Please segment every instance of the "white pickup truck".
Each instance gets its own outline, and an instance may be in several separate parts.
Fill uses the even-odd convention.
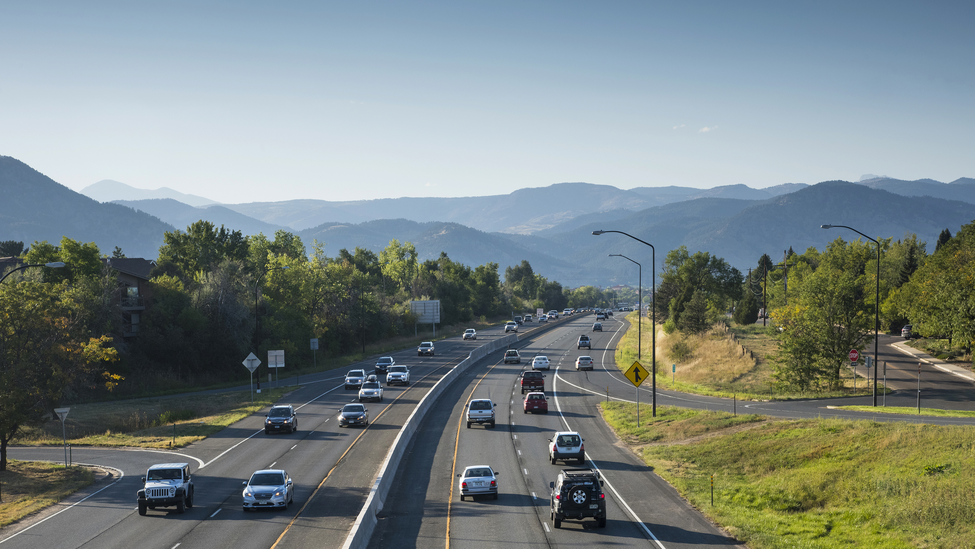
[[[495,409],[496,405],[489,399],[473,399],[468,405],[466,413],[467,417],[466,420],[467,428],[470,428],[472,424],[484,424],[488,425],[492,428],[496,427]]]

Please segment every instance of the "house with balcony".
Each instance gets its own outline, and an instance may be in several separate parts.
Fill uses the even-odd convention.
[[[103,258],[103,263],[116,272],[116,276],[119,283],[118,296],[123,320],[122,333],[123,337],[134,337],[138,335],[141,315],[145,308],[145,303],[152,294],[148,282],[150,278],[149,274],[156,265],[156,261],[139,258]]]

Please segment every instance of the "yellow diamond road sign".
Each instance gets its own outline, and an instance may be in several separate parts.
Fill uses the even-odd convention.
[[[649,375],[647,371],[639,362],[635,361],[624,373],[624,376],[634,384],[638,388]]]

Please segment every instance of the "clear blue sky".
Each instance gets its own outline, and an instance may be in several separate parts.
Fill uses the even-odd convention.
[[[678,185],[705,188],[738,183],[760,188],[783,183],[858,179],[867,172],[904,179],[974,177],[975,2],[803,2],[484,2],[404,2],[208,2],[7,2],[0,20],[0,154],[16,157],[75,191],[106,178],[149,190],[163,186],[228,203],[310,198],[331,200],[505,194],[520,188],[579,181],[622,187]]]

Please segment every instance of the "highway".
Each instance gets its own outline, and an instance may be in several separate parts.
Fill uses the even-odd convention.
[[[437,380],[475,347],[503,335],[500,327],[480,332],[476,341],[465,341],[458,337],[437,342],[437,351],[434,357],[416,357],[415,348],[392,354],[398,363],[411,367],[411,385],[386,387],[384,402],[365,404],[371,414],[369,428],[338,428],[336,417],[341,406],[356,399],[356,392],[344,390],[344,369],[316,376],[302,376],[302,385],[278,403],[297,407],[299,430],[292,434],[264,435],[262,415],[253,415],[200,442],[176,452],[130,451],[101,448],[73,448],[74,462],[113,468],[114,481],[94,496],[41,522],[28,521],[0,530],[0,547],[51,548],[202,547],[213,548],[340,547],[362,506],[388,448],[417,403]],[[167,462],[190,462],[195,486],[195,506],[180,516],[173,507],[150,510],[145,518],[137,514],[135,496],[148,465]],[[294,505],[286,511],[242,512],[242,484],[254,470],[272,467],[286,469],[296,481]],[[10,448],[8,456],[14,459],[62,461],[62,448]],[[372,370],[372,361],[348,367]]]
[[[711,525],[617,441],[595,409],[608,390],[612,398],[632,400],[635,390],[613,366],[613,350],[627,323],[619,316],[603,323],[605,332],[590,332],[592,315],[570,317],[540,331],[535,324],[518,344],[524,359],[522,365],[501,364],[501,350],[491,354],[450,385],[420,426],[382,510],[370,547],[459,547],[488,546],[563,547],[599,545],[668,547],[735,546],[735,541]],[[337,410],[356,396],[343,388],[344,370],[302,378],[302,385],[279,402],[296,405],[300,430],[290,435],[264,435],[262,415],[254,415],[178,452],[74,448],[74,462],[112,468],[114,478],[97,486],[98,492],[74,506],[60,506],[29,520],[0,530],[0,548],[205,547],[232,548],[341,547],[364,502],[379,467],[401,426],[429,388],[474,348],[502,335],[500,327],[479,332],[477,341],[463,341],[459,336],[437,342],[437,356],[419,358],[413,349],[393,354],[398,363],[411,366],[412,385],[388,388],[383,403],[368,403],[371,425],[366,429],[337,427]],[[595,520],[567,521],[556,531],[549,516],[548,486],[563,466],[547,462],[547,435],[558,429],[578,430],[584,437],[590,465],[600,468],[605,479],[609,518],[607,528],[595,528]],[[170,508],[152,510],[143,518],[136,513],[135,496],[146,467],[154,463],[189,461],[196,486],[196,505],[181,516]],[[870,404],[870,396],[844,399],[737,403],[738,411],[785,417],[837,417],[946,424],[974,424],[971,419],[876,415],[828,409],[828,405]],[[287,469],[296,482],[295,504],[286,511],[242,512],[241,484],[254,470],[271,467]],[[926,365],[922,367],[923,406],[955,408],[971,406],[971,383]],[[553,362],[545,382],[551,410],[548,415],[523,415],[517,376],[535,354],[546,354]],[[888,360],[888,381],[899,391],[887,397],[888,405],[914,405],[917,361],[890,346],[901,338],[881,339],[881,362]],[[487,464],[499,471],[500,499],[458,500],[455,475],[464,465]],[[463,404],[471,397],[495,399],[499,418],[497,429],[463,426]],[[657,404],[732,411],[732,401],[660,390]],[[62,448],[10,448],[10,458],[61,461]],[[597,361],[594,372],[575,372],[574,359],[588,353]],[[575,340],[583,332],[593,337],[592,350],[576,350]],[[644,413],[649,418],[650,391],[646,384],[640,392]],[[352,365],[371,370],[372,362]]]

